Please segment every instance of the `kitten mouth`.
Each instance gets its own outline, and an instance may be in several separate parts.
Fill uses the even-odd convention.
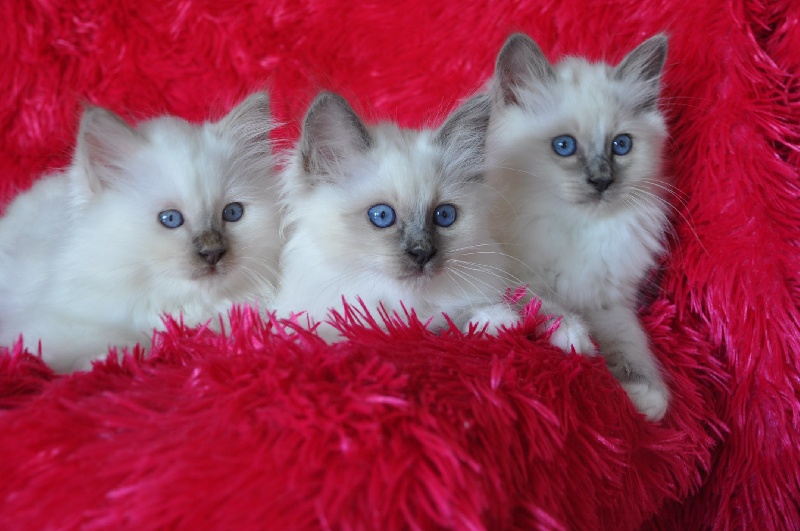
[[[585,195],[582,199],[578,201],[581,204],[600,206],[605,206],[611,203],[613,199],[613,195],[608,191],[591,191]]]
[[[224,275],[224,271],[216,265],[209,265],[199,269],[191,277],[196,280],[209,279],[215,279],[219,278]]]
[[[413,283],[424,283],[436,276],[439,269],[429,264],[425,264],[424,266],[406,270],[404,273],[399,276],[399,280],[406,281]]]

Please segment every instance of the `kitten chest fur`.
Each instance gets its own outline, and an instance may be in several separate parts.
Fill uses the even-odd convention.
[[[524,269],[519,276],[530,279],[532,291],[555,299],[565,306],[576,309],[595,309],[616,303],[630,303],[634,301],[640,284],[645,274],[655,264],[655,256],[664,249],[661,242],[662,222],[651,215],[641,215],[635,211],[624,211],[605,216],[588,214],[551,201],[546,204],[530,205],[531,214],[520,218],[514,227],[518,234],[515,240],[522,243],[511,252],[531,269],[527,275]]]

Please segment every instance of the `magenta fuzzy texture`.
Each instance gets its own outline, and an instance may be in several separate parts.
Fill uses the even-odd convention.
[[[272,134],[278,152],[295,142],[306,107],[321,88],[340,92],[370,120],[392,119],[409,128],[433,125],[492,76],[495,55],[511,32],[524,31],[536,40],[551,60],[575,54],[615,63],[644,39],[662,31],[670,36],[662,105],[670,128],[666,165],[677,189],[669,250],[641,316],[674,397],[664,422],[650,423],[638,414],[601,359],[569,355],[549,345],[532,313],[519,326],[493,337],[456,330],[432,333],[419,322],[363,315],[356,304],[339,317],[347,339],[332,346],[289,322],[262,319],[247,309],[236,309],[224,334],[172,322],[156,336],[149,357],[137,352],[71,376],[55,376],[34,354],[0,348],[0,529],[639,529],[792,529],[800,527],[800,16],[797,0],[599,1],[436,2],[409,0],[361,5],[350,1],[155,2],[91,0],[48,2],[6,0],[0,6],[6,26],[0,45],[0,205],[5,205],[46,171],[64,167],[70,159],[83,103],[107,107],[133,123],[166,112],[194,121],[219,118],[246,94],[267,88],[278,127]],[[374,322],[389,319],[388,332]]]

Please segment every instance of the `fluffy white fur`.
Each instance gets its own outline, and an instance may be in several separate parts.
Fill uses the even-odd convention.
[[[0,222],[0,344],[9,345],[23,333],[25,346],[35,352],[40,341],[44,360],[61,373],[87,367],[90,360],[105,356],[109,346],[148,345],[154,328],[162,327],[162,314],[182,315],[187,323],[216,322],[218,312],[225,312],[232,303],[267,302],[274,297],[279,249],[279,217],[268,134],[270,127],[268,96],[258,93],[248,98],[218,122],[193,125],[175,117],[160,117],[131,128],[115,115],[100,108],[87,108],[81,120],[73,165],[63,173],[45,177],[13,202]],[[169,208],[181,211],[185,223],[173,230],[162,225],[158,215]],[[234,201],[245,207],[240,221],[223,221],[223,208]],[[210,247],[221,254],[214,265],[200,254]]]
[[[359,298],[373,311],[382,305],[389,311],[403,315],[401,303],[435,328],[445,325],[444,313],[465,330],[472,323],[492,329],[514,323],[520,317],[503,299],[504,289],[513,283],[506,274],[506,259],[490,232],[489,212],[496,196],[484,181],[485,134],[491,108],[487,98],[474,98],[452,114],[438,130],[407,131],[388,123],[367,128],[339,95],[322,93],[313,103],[306,116],[302,137],[284,172],[287,240],[281,256],[282,286],[275,305],[280,315],[305,311],[311,323],[320,323],[320,332],[329,339],[337,338],[336,330],[324,322],[330,309],[341,309],[343,296],[352,304]],[[377,204],[388,204],[396,211],[397,223],[387,228],[378,228],[368,219],[368,209]],[[437,205],[451,204],[457,208],[457,220],[449,227],[437,226],[432,222]],[[419,241],[437,252],[430,260],[420,266],[409,253]]]
[[[669,203],[663,197],[670,187],[662,175],[661,160],[667,129],[658,108],[658,94],[667,45],[665,36],[656,36],[635,49],[616,67],[569,57],[552,66],[535,43],[525,35],[513,35],[499,54],[491,90],[494,104],[489,133],[490,180],[510,202],[499,223],[506,228],[507,252],[517,258],[515,274],[530,284],[532,291],[543,297],[543,312],[565,316],[551,342],[564,349],[592,355],[595,349],[588,333],[595,338],[610,368],[641,412],[654,421],[664,416],[670,396],[636,313],[637,290],[663,248]],[[561,157],[553,148],[553,139],[568,134],[578,142],[575,154]],[[623,156],[612,152],[612,140],[622,133],[632,137],[632,150]],[[592,183],[605,178],[607,189]]]

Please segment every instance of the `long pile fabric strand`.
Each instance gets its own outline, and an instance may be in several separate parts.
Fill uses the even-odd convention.
[[[665,30],[670,36],[663,105],[670,127],[668,168],[676,186],[670,251],[648,291],[641,315],[675,397],[665,421],[652,425],[639,416],[601,359],[569,355],[549,346],[531,310],[524,323],[495,337],[452,330],[433,335],[412,317],[407,325],[389,316],[364,316],[357,305],[339,319],[349,339],[330,346],[291,323],[261,318],[247,308],[234,309],[230,328],[223,335],[171,321],[146,357],[139,351],[68,377],[54,375],[35,355],[10,344],[0,354],[0,529],[219,528],[695,529],[787,529],[800,527],[800,100],[800,4],[793,0],[628,1],[432,2],[401,0],[390,4],[335,1],[170,2],[67,0],[47,3],[12,0],[0,4],[5,36],[0,41],[0,127],[0,204],[5,204],[43,173],[69,163],[81,105],[87,102],[108,107],[133,122],[167,112],[195,121],[219,117],[246,93],[265,88],[271,91],[278,150],[293,144],[306,106],[320,88],[338,90],[371,119],[392,119],[409,128],[434,124],[491,76],[495,56],[509,32],[526,31],[553,60],[571,53],[616,62],[646,37]],[[376,326],[388,318],[388,333]]]

